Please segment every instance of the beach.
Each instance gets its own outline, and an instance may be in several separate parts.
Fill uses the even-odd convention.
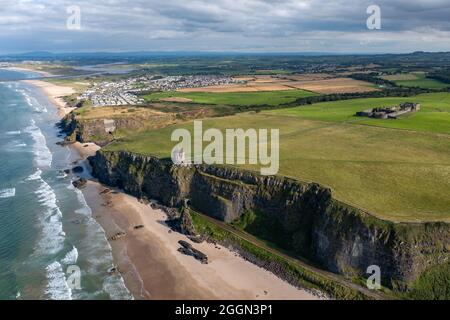
[[[136,299],[153,299],[157,300],[186,299],[256,299],[290,300],[319,299],[315,295],[305,290],[299,290],[267,271],[243,259],[236,253],[222,246],[209,243],[194,244],[186,236],[171,230],[165,223],[167,217],[165,213],[141,202],[136,198],[114,189],[102,185],[91,178],[82,190],[85,199],[92,212],[92,216],[102,227],[110,244],[116,269],[109,270],[113,273],[120,273],[128,289]],[[57,106],[61,117],[70,112],[62,103],[60,97],[75,92],[72,88],[58,86],[42,81],[26,81],[42,89]],[[93,143],[77,143],[70,145],[80,156],[75,160],[77,164],[84,164],[84,168],[89,168],[86,158],[94,154],[100,148]],[[178,252],[180,239],[186,241],[208,256],[209,264],[203,264],[191,257]],[[110,239],[120,233],[125,235],[119,239]],[[136,230],[135,226],[143,226]]]
[[[10,67],[3,68],[5,69],[13,71],[24,72],[32,72],[40,75],[43,77],[50,77],[55,76],[49,72],[28,68],[17,66],[12,66]]]
[[[117,190],[113,190],[93,181],[89,181],[83,192],[87,202],[94,214],[95,219],[99,222],[105,231],[108,239],[120,233],[125,233],[124,237],[114,241],[110,240],[118,270],[123,276],[128,288],[136,299],[216,299],[247,300],[270,299],[274,300],[307,299],[318,299],[311,293],[295,288],[269,272],[246,261],[233,252],[222,246],[204,242],[200,244],[193,243],[185,236],[176,232],[172,232],[165,222],[167,217],[163,211],[154,209],[135,198]],[[208,256],[209,263],[205,265],[196,260],[177,251],[180,239],[186,241]],[[135,229],[136,225],[144,228]]]
[[[40,80],[23,80],[24,82],[40,88],[46,95],[51,102],[53,102],[58,109],[58,113],[61,118],[63,117],[75,109],[67,106],[67,103],[63,99],[63,97],[73,94],[76,92],[72,87],[56,85],[49,82],[44,81]]]

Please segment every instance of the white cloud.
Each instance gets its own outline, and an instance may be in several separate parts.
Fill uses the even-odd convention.
[[[12,51],[45,50],[70,50],[70,44],[73,50],[222,50],[297,51],[306,50],[360,51],[376,49],[381,51],[436,50],[450,50],[448,39],[450,7],[449,0],[377,0],[382,12],[383,30],[369,32],[366,28],[366,7],[374,2],[367,0],[125,0],[16,0],[0,0],[0,49]],[[82,31],[66,30],[66,7],[77,4],[81,10]],[[428,42],[426,48],[421,48],[424,41]]]

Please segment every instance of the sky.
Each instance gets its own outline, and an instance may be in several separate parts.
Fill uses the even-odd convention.
[[[0,54],[36,51],[70,52],[121,51],[191,51],[246,52],[319,52],[342,53],[398,53],[418,51],[450,51],[450,0],[235,0],[0,0]],[[375,20],[374,11],[367,12],[370,5],[376,5],[380,10],[379,20]],[[380,29],[368,28],[367,19],[374,23],[380,21]]]

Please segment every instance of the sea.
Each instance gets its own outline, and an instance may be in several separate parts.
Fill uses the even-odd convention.
[[[17,72],[0,68],[0,300],[25,299],[71,300],[82,299],[129,299],[133,298],[120,275],[108,272],[113,266],[112,252],[102,229],[93,217],[81,191],[72,186],[74,175],[64,173],[65,169],[71,168],[76,155],[73,149],[55,144],[62,139],[56,126],[58,119],[56,108],[40,90],[20,80],[40,77],[33,72]]]

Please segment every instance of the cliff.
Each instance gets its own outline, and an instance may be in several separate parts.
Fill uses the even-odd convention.
[[[66,140],[71,141],[78,141],[83,143],[88,142],[93,142],[101,146],[106,145],[121,135],[125,132],[136,132],[151,128],[154,129],[164,127],[177,121],[176,115],[172,113],[161,113],[155,114],[149,111],[146,113],[142,112],[138,113],[126,113],[106,119],[104,117],[96,118],[85,117],[74,113],[73,112],[67,115],[60,121],[59,126],[63,132],[67,135]]]
[[[154,199],[165,205],[173,207],[182,205],[185,199],[189,199],[190,206],[200,212],[226,222],[233,222],[253,234],[320,265],[325,269],[353,278],[366,276],[368,266],[375,265],[380,266],[383,285],[399,291],[419,292],[424,279],[432,277],[439,287],[441,275],[447,282],[450,274],[450,226],[446,223],[395,223],[383,220],[334,199],[331,190],[314,183],[309,184],[282,177],[270,177],[230,167],[212,166],[174,166],[170,160],[122,152],[101,151],[90,159],[94,175],[103,183],[121,188],[132,195]],[[448,292],[449,288],[440,288],[441,292]],[[440,274],[436,277],[437,268]]]

